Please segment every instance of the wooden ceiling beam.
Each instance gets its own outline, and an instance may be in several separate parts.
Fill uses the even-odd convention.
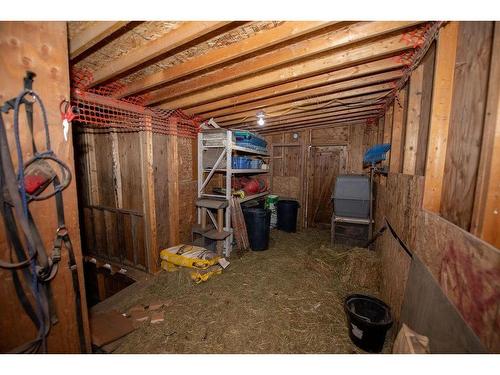
[[[70,60],[74,60],[86,52],[93,47],[100,43],[113,34],[126,27],[131,21],[96,21],[96,22],[79,33],[69,40],[69,50]]]
[[[327,118],[307,120],[303,120],[296,122],[291,122],[286,124],[276,125],[269,125],[271,126],[263,125],[267,129],[279,129],[284,127],[288,127],[299,126],[306,124],[315,124],[335,121],[346,120],[353,118],[368,117],[376,117],[381,113],[377,110],[372,110],[368,111],[363,111],[355,113],[346,114],[341,116],[332,116]],[[258,130],[264,127],[256,124],[252,126],[245,129],[246,130]],[[236,128],[240,129],[239,127]]]
[[[266,108],[266,113],[270,116],[278,116],[280,112],[288,111],[292,108],[301,109],[305,107],[323,103],[333,102],[354,96],[378,92],[384,92],[394,89],[393,85],[389,83],[383,83],[344,91],[318,97],[304,99],[288,103],[284,103]],[[240,124],[246,118],[251,117],[255,117],[255,111],[247,111],[214,118],[219,123],[228,123],[232,121]],[[372,104],[375,99],[372,99],[367,105]]]
[[[298,37],[309,34],[338,23],[339,22],[324,22],[317,21],[299,22],[291,21],[285,23],[270,30],[261,31],[253,36],[232,44],[219,48],[212,49],[207,53],[185,62],[163,70],[155,74],[149,75],[130,84],[122,95],[127,96],[141,91],[153,89],[159,86],[202,71],[206,71],[243,57],[271,47]]]
[[[391,57],[366,63],[356,66],[317,75],[269,87],[239,95],[211,102],[197,106],[183,109],[188,115],[197,115],[208,118],[218,115],[217,111],[247,103],[259,99],[265,99],[274,96],[288,93],[319,86],[330,83],[334,83],[349,79],[396,69],[402,67],[402,63]]]
[[[208,117],[218,117],[233,113],[237,113],[251,110],[255,111],[259,109],[265,109],[265,107],[272,105],[276,105],[302,99],[309,97],[315,97],[365,86],[391,81],[396,82],[396,80],[402,77],[403,73],[400,69],[392,71],[370,75],[336,83],[298,91],[292,93],[280,95],[228,108],[210,113]]]
[[[96,71],[93,75],[93,81],[88,87],[93,87],[105,83],[115,78],[129,74],[139,69],[147,64],[162,58],[172,51],[179,51],[184,46],[189,47],[192,42],[201,38],[214,36],[219,29],[220,33],[227,31],[227,27],[232,22],[225,22],[204,21],[202,22],[195,21],[191,22],[184,22],[179,27],[156,39],[132,51],[124,56]]]
[[[347,106],[343,106],[339,104],[332,105],[332,106],[317,110],[298,112],[288,115],[273,117],[266,119],[266,123],[284,122],[308,116],[312,116],[324,114],[329,113],[338,113],[342,111],[363,108],[367,108],[366,104],[361,103]],[[240,126],[254,125],[255,120],[243,124]],[[376,105],[379,106],[383,105],[383,103]]]
[[[322,120],[336,118],[344,115],[351,114],[356,114],[366,112],[381,111],[382,107],[381,105],[374,105],[370,106],[366,106],[350,109],[343,109],[320,114],[309,115],[305,115],[292,119],[283,119],[277,118],[276,120],[270,119],[266,119],[266,126],[271,127],[280,125],[291,124],[304,121]],[[255,121],[238,127],[240,129],[254,128],[256,126]]]
[[[346,119],[342,119],[335,121],[327,121],[315,124],[305,123],[301,125],[284,126],[279,128],[270,128],[266,130],[256,129],[255,131],[261,134],[271,133],[279,131],[295,131],[304,129],[309,128],[317,128],[329,126],[351,125],[353,124],[366,123],[366,120],[374,118],[374,116],[362,116],[354,118]]]
[[[417,22],[362,22],[342,28],[331,33],[290,45],[203,75],[174,84],[149,93],[148,105],[162,104],[161,108],[182,108],[204,103],[220,98],[262,87],[275,83],[282,83],[309,74],[330,71],[346,66],[353,65],[363,59],[369,60],[374,57],[402,51],[411,47],[398,35],[349,48],[347,46],[364,40],[383,36],[401,29],[413,26]],[[281,68],[269,73],[263,73],[258,76],[235,81],[235,79],[269,70],[277,67]],[[332,52],[336,50],[331,59],[319,58],[318,54]],[[311,57],[316,57],[313,61],[305,62],[298,62]],[[211,89],[216,85],[220,85],[229,81],[233,83]],[[191,94],[184,98],[177,98],[187,94]],[[308,70],[308,64],[313,68]]]

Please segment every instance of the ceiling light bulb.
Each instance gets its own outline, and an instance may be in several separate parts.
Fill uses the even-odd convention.
[[[257,121],[257,123],[259,126],[263,126],[265,123],[265,119],[261,117],[261,119],[260,117]]]

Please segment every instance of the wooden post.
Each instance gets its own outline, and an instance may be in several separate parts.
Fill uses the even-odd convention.
[[[407,85],[397,93],[394,103],[394,109],[392,133],[390,161],[390,171],[394,173],[401,173],[402,155],[402,148],[404,132],[405,118]]]
[[[169,224],[169,246],[174,246],[178,244],[180,239],[179,232],[179,218],[180,214],[179,205],[179,174],[178,141],[176,133],[177,127],[177,118],[173,117],[169,118],[170,124],[170,128],[174,133],[176,135],[167,135],[167,169],[166,173],[168,174],[168,202],[169,212],[165,213]]]
[[[492,55],[490,67],[489,83],[484,126],[483,141],[481,151],[481,156],[478,174],[474,206],[471,228],[472,233],[498,248],[500,248],[500,235],[499,231],[500,225],[500,145],[500,22],[495,22],[494,38],[492,46]]]
[[[223,232],[224,228],[224,209],[217,209],[217,220],[218,232],[221,233]]]
[[[141,167],[141,174],[143,202],[143,209],[146,228],[145,233],[146,239],[147,261],[149,272],[154,273],[160,270],[159,263],[160,263],[157,236],[157,227],[155,203],[154,177],[153,158],[153,135],[151,129],[151,116],[145,116],[145,130],[140,132],[141,148],[140,152],[142,160]]]
[[[429,134],[429,140],[425,178],[425,185],[423,201],[423,207],[428,210],[434,212],[439,212],[441,203],[442,187],[445,164],[446,150],[450,120],[456,56],[459,22],[450,22],[441,29],[437,45],[434,82],[431,111],[432,111]]]
[[[2,48],[0,55],[0,70],[2,74],[0,89],[1,102],[17,96],[23,87],[23,79],[28,69],[36,74],[33,88],[41,97],[47,111],[52,148],[55,153],[69,168],[75,177],[72,129],[69,130],[68,139],[64,140],[59,111],[61,100],[70,100],[70,92],[66,22],[0,22],[0,44]],[[80,239],[80,233],[76,183],[74,179],[63,193],[65,221],[72,242],[78,273],[85,346],[82,350],[80,346],[76,310],[75,295],[73,287],[72,272],[68,266],[68,250],[63,248],[59,269],[51,284],[55,311],[59,321],[51,327],[47,341],[47,348],[50,353],[77,353],[90,351],[90,337]],[[0,322],[0,352],[6,352],[36,337],[36,329],[16,297],[11,271],[1,269],[0,274]],[[49,251],[58,226],[54,198],[29,205],[43,242]],[[25,160],[31,155],[31,138],[23,115],[20,116],[21,138]],[[35,104],[35,116],[34,137],[40,147],[45,143],[45,135],[40,119],[39,107]],[[0,228],[0,259],[8,260],[11,254],[3,224]],[[12,111],[8,114],[2,114],[10,143],[10,149],[15,161],[15,151],[13,139]]]
[[[424,74],[424,65],[420,64],[413,72],[410,78],[408,100],[408,114],[406,125],[405,142],[403,160],[403,173],[406,174],[414,175],[416,166],[419,134],[422,102],[422,87]]]

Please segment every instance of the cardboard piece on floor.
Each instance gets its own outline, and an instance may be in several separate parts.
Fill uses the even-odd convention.
[[[160,323],[164,321],[164,313],[161,311],[155,311],[157,312],[153,312],[153,313],[151,316],[151,323],[153,324]]]
[[[125,336],[122,337],[105,345],[101,347],[101,350],[105,352],[106,353],[112,353],[122,344],[125,339]]]
[[[92,344],[98,347],[101,347],[126,335],[134,330],[134,328],[131,320],[122,316],[122,314],[115,310],[97,314],[91,314],[90,319],[90,324]]]

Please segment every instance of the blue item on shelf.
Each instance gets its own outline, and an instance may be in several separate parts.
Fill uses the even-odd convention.
[[[235,169],[249,169],[250,167],[251,159],[245,156],[233,156],[232,163],[232,168]]]
[[[249,148],[258,151],[267,152],[267,141],[254,133],[248,131],[234,130],[233,133],[235,137],[235,141],[236,145],[243,147]]]
[[[251,164],[250,168],[253,169],[260,169],[262,164],[262,160],[258,159],[253,159],[251,160]]]
[[[364,156],[363,160],[363,164],[374,164],[382,161],[386,159],[386,153],[390,150],[391,146],[390,144],[380,144],[374,146],[367,150]]]

